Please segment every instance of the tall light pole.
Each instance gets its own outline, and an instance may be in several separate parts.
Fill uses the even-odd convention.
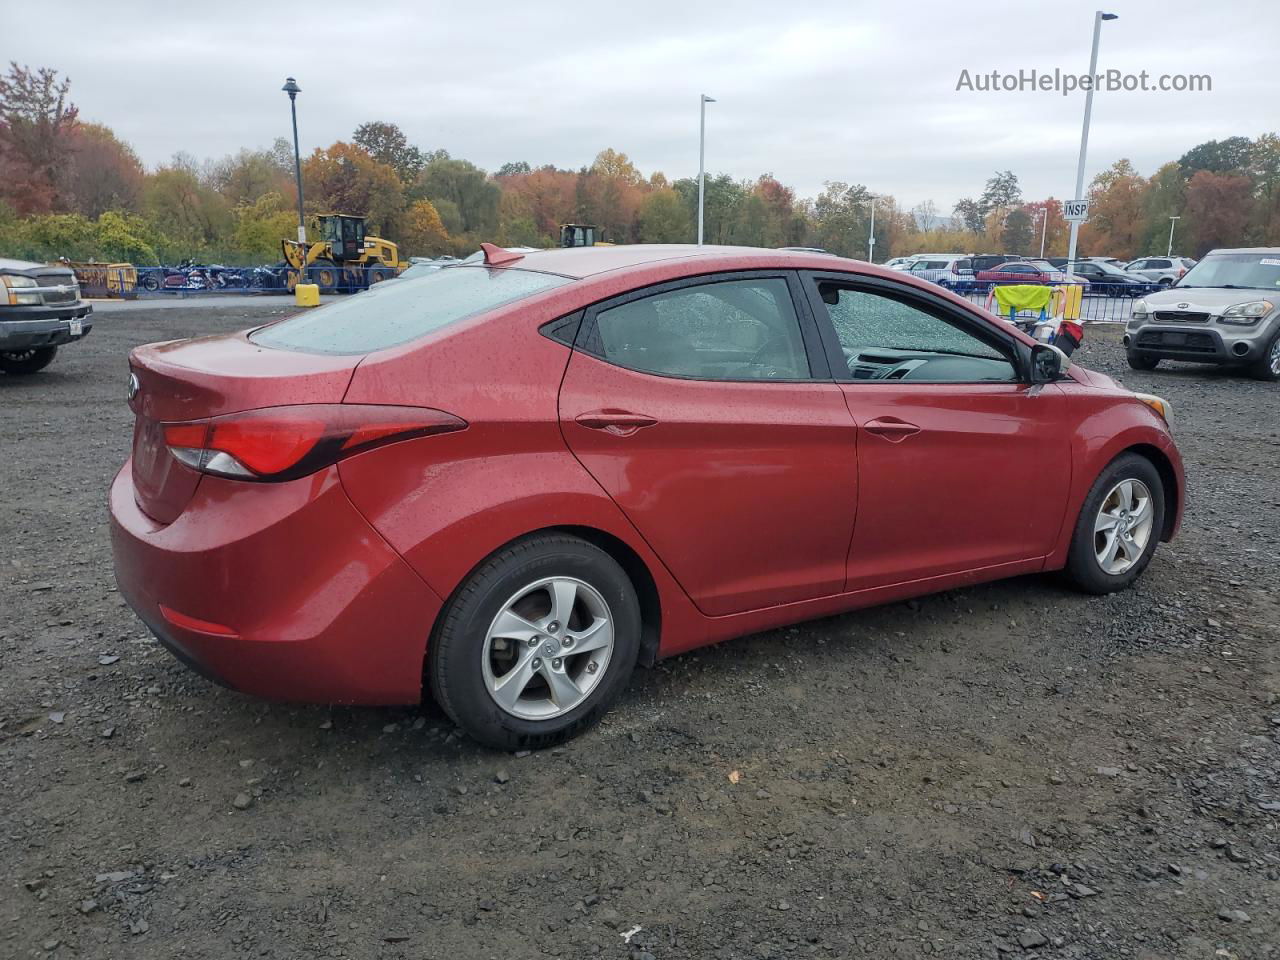
[[[1118,19],[1118,15],[1096,10],[1095,17],[1089,72],[1090,81],[1087,87],[1074,197],[1077,202],[1082,199],[1085,169],[1093,95],[1094,80],[1096,76],[1101,24],[1105,21]],[[1079,221],[1073,220],[1071,224],[1068,257],[1065,271],[1070,274],[1074,265],[1076,255]]]
[[[714,98],[701,93],[700,98],[700,135],[698,189],[697,245],[703,245],[704,235],[704,190],[705,168],[705,126],[706,104],[717,102]]]
[[[291,104],[292,123],[295,152],[295,168],[298,208],[298,242],[306,244],[306,236],[303,195],[303,184],[300,165],[300,154],[296,110],[296,95],[302,91],[293,77],[287,77],[285,85],[280,89],[288,94]]]
[[[1042,227],[1042,235],[1040,247],[1040,259],[1044,260],[1047,231],[1048,202],[1047,201],[1041,211]]]
[[[1174,230],[1176,225],[1176,221],[1180,219],[1180,216],[1170,216],[1169,218],[1171,222],[1169,238],[1166,256],[1171,258],[1172,252],[1171,254],[1174,235]]]
[[[879,198],[877,195],[869,194],[871,210],[869,235],[868,242],[868,262],[874,262],[875,228],[875,214],[876,210],[875,203]]]

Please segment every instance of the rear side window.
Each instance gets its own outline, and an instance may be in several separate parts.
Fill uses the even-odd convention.
[[[405,343],[460,320],[571,282],[569,278],[521,270],[466,266],[440,269],[420,278],[389,281],[355,295],[328,304],[267,327],[250,336],[253,342],[268,347],[325,354],[364,354]]]
[[[810,372],[797,317],[785,279],[754,279],[718,282],[678,288],[599,311],[586,348],[610,362],[636,370],[663,375],[710,380],[808,379]]]

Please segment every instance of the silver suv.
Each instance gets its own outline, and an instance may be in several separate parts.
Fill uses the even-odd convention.
[[[1214,249],[1170,288],[1136,301],[1123,339],[1130,367],[1139,370],[1153,370],[1163,358],[1241,367],[1258,380],[1280,381],[1280,248]]]
[[[1162,286],[1167,286],[1176,282],[1196,264],[1194,259],[1172,256],[1165,257],[1148,257],[1130,262],[1124,269],[1129,272],[1138,274]]]

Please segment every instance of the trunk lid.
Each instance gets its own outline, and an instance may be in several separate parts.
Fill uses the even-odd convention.
[[[361,356],[312,354],[266,348],[249,341],[244,333],[152,344],[137,348],[130,354],[130,406],[135,414],[132,473],[136,501],[140,509],[161,524],[177,519],[195,491],[202,475],[173,458],[164,442],[163,425],[266,407],[293,404],[341,402]]]

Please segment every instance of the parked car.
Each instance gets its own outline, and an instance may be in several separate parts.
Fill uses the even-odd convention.
[[[1147,257],[1127,263],[1125,269],[1130,272],[1139,274],[1163,286],[1169,286],[1177,281],[1197,263],[1194,259],[1180,257]]]
[[[946,288],[962,292],[974,286],[974,277],[969,258],[952,256],[947,258],[933,259],[920,258],[915,260],[906,271],[909,275],[936,283]]]
[[[990,254],[976,254],[969,257],[975,275],[983,271],[992,269],[1002,264],[1023,261],[1023,257],[1018,255]]]
[[[1280,247],[1265,248],[1221,249],[1211,251],[1172,286],[1136,301],[1124,337],[1130,367],[1140,370],[1154,370],[1162,359],[1184,360],[1238,367],[1259,380],[1280,381]]]
[[[1028,258],[1021,262],[1024,262],[1050,272],[1057,272],[1062,274],[1063,278],[1062,282],[1080,284],[1088,287],[1088,279],[1076,272],[1068,272],[1063,268],[1057,268],[1049,261],[1044,259]]]
[[[991,268],[976,273],[975,280],[981,285],[1004,284],[1056,284],[1066,282],[1067,275],[1050,267],[1047,263],[1042,265],[1023,261],[1003,263]]]
[[[1115,297],[1138,296],[1160,289],[1158,284],[1141,275],[1130,273],[1105,260],[1094,260],[1076,261],[1074,265],[1074,273],[1092,285],[1093,292]]]
[[[1125,589],[1178,529],[1184,496],[1181,463],[1160,398],[1134,394],[937,286],[850,259],[741,248],[647,245],[513,253],[487,244],[484,261],[450,267],[245,332],[137,347],[130,356],[130,405],[136,418],[132,455],[110,488],[111,535],[119,591],[141,618],[183,661],[243,692],[272,698],[349,703],[416,703],[427,690],[475,740],[506,750],[550,745],[588,728],[621,694],[635,665],[754,631],[1000,577],[1057,569],[1088,593]]]
[[[59,347],[80,340],[92,330],[92,306],[81,299],[80,289],[73,270],[65,265],[50,265],[10,259],[0,259],[0,372],[10,375],[29,375],[44,369],[53,361]]]
[[[905,270],[909,268],[915,258],[910,257],[898,257],[892,258],[884,263],[885,268],[895,270]]]

